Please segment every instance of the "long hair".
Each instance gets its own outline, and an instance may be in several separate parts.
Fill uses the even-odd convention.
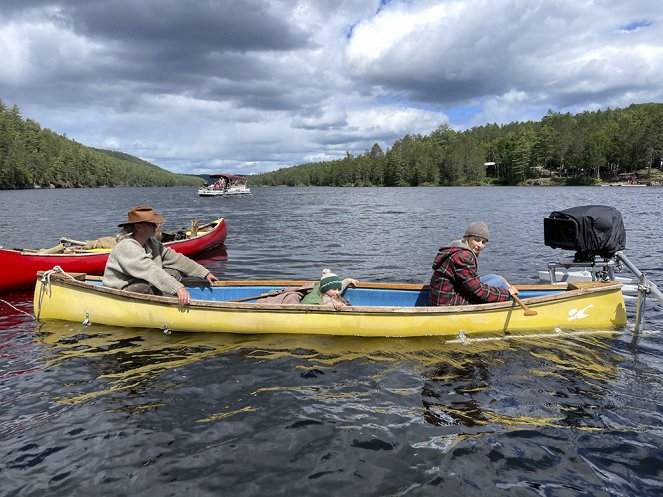
[[[118,242],[122,240],[133,236],[134,230],[134,224],[128,224],[123,226],[119,233],[116,236],[116,241]],[[155,238],[161,242],[162,237],[162,233],[160,225],[155,234]]]
[[[132,236],[134,232],[134,225],[132,224],[127,224],[122,227],[122,228],[116,236],[116,241],[118,242],[124,239],[128,238]]]

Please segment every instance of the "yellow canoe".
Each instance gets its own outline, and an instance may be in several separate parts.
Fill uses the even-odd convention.
[[[525,315],[522,307],[511,301],[507,302],[462,306],[426,307],[428,289],[426,285],[394,283],[359,283],[357,288],[349,288],[344,295],[352,305],[336,310],[329,306],[265,303],[248,298],[288,287],[297,287],[308,282],[283,280],[257,281],[224,281],[212,286],[191,287],[192,303],[186,307],[178,306],[176,298],[138,294],[103,287],[96,281],[74,279],[70,275],[51,273],[48,278],[39,279],[35,288],[34,299],[35,314],[40,321],[64,320],[124,327],[156,328],[169,331],[343,335],[366,336],[439,336],[523,333],[556,330],[610,330],[623,328],[627,322],[620,282],[580,282],[557,285],[518,285],[522,303],[537,314]]]

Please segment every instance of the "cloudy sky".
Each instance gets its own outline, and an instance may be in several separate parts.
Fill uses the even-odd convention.
[[[663,9],[657,0],[96,0],[0,0],[0,98],[7,106],[18,105],[22,115],[88,146],[125,151],[172,171],[199,174],[210,172],[255,173],[298,164],[360,154],[377,142],[386,150],[405,134],[428,134],[445,123],[458,130],[491,122],[505,123],[517,120],[538,120],[550,109],[571,113],[652,101],[663,102]]]

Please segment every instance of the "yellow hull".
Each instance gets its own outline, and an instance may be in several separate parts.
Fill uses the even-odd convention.
[[[133,294],[72,280],[59,275],[53,275],[49,284],[38,281],[35,290],[35,314],[39,320],[64,320],[116,326],[166,329],[170,331],[307,334],[368,336],[453,336],[462,332],[467,335],[516,333],[553,330],[608,330],[622,328],[626,323],[625,307],[620,283],[593,283],[558,294],[523,299],[524,303],[538,314],[526,317],[522,308],[512,302],[453,307],[406,307],[350,306],[338,311],[326,306],[283,304],[238,303],[195,300],[186,308],[178,307],[176,298]]]

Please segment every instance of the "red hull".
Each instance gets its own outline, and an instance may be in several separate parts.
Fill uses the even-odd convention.
[[[56,266],[60,266],[65,272],[76,272],[99,275],[103,273],[109,253],[49,254],[29,253],[8,249],[0,249],[0,293],[22,289],[32,288],[36,281],[36,272],[49,270]],[[227,230],[225,222],[222,218],[214,230],[189,239],[172,241],[164,244],[170,248],[189,257],[223,244],[226,238]]]

